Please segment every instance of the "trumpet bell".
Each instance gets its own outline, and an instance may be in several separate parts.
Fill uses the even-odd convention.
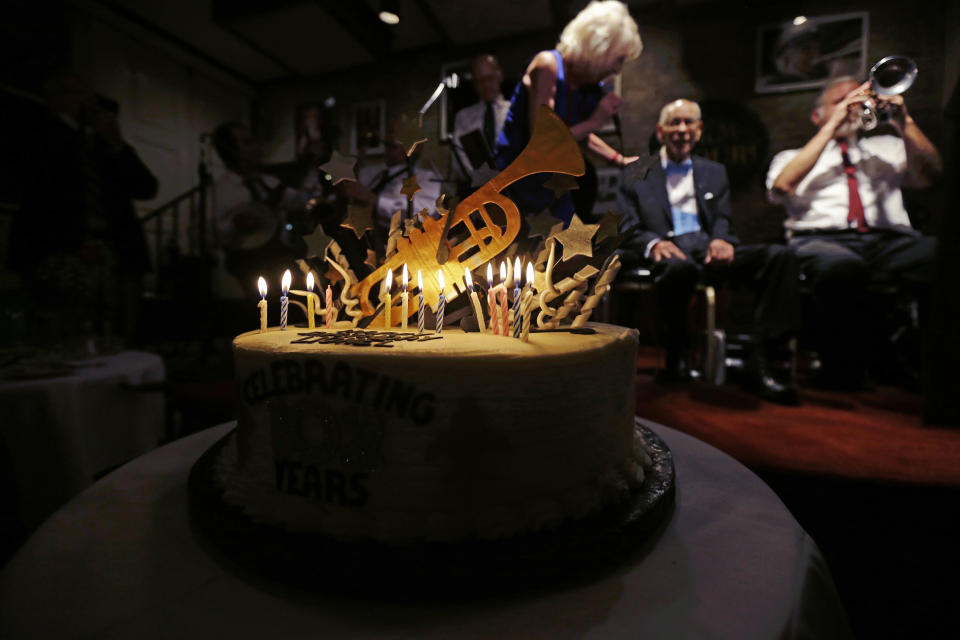
[[[879,61],[870,70],[871,88],[876,94],[884,96],[898,95],[906,91],[914,83],[918,70],[916,63],[910,57],[893,55],[885,57]]]

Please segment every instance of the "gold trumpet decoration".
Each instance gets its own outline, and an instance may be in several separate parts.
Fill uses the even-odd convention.
[[[465,268],[474,270],[507,249],[516,237],[521,227],[522,217],[515,203],[501,193],[504,189],[521,179],[534,174],[547,172],[578,176],[584,174],[584,162],[575,139],[568,128],[550,108],[539,107],[531,139],[520,155],[504,170],[459,204],[451,214],[438,205],[439,219],[423,216],[423,229],[412,228],[408,236],[397,238],[396,251],[386,261],[354,287],[354,296],[359,298],[364,317],[376,313],[369,300],[371,288],[382,281],[389,269],[398,274],[406,262],[411,273],[421,272],[424,279],[424,300],[432,308],[436,308],[440,290],[437,274],[442,270],[447,285],[444,292],[447,301],[453,300],[459,293],[453,284],[460,282]],[[493,220],[486,208],[490,203],[496,206],[505,213],[505,227]],[[461,224],[466,231],[466,236],[454,246],[450,245],[451,232],[456,231],[453,237],[462,237]],[[401,311],[398,305],[390,310],[392,323],[399,322]]]

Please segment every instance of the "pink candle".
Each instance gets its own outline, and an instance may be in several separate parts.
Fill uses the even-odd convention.
[[[504,262],[501,262],[500,271],[501,282],[498,286],[500,290],[501,324],[500,322],[501,335],[505,336],[509,336],[508,308],[507,304],[506,271],[506,266]]]
[[[330,285],[327,285],[325,295],[325,303],[326,313],[325,313],[326,329],[332,329],[335,312],[333,308],[332,299],[332,290]]]

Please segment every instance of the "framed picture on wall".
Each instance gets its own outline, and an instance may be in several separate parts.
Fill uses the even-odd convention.
[[[783,92],[815,88],[825,85],[829,78],[844,75],[863,78],[866,67],[866,51],[869,29],[868,12],[856,12],[821,17],[799,16],[788,22],[758,28],[755,91],[759,93]]]
[[[356,155],[362,145],[367,147],[367,154],[381,154],[384,150],[383,140],[386,134],[386,102],[382,99],[354,103],[352,115],[350,142],[350,153]]]

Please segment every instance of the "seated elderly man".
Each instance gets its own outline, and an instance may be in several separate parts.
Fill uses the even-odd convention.
[[[624,183],[623,194],[632,207],[626,222],[637,222],[642,230],[634,246],[653,272],[667,349],[666,369],[657,377],[665,382],[685,378],[685,359],[688,343],[685,310],[701,274],[709,280],[729,279],[749,285],[758,296],[754,316],[754,330],[757,346],[747,364],[746,387],[773,401],[784,403],[796,403],[796,391],[790,381],[779,381],[773,376],[768,361],[769,354],[782,346],[795,329],[798,318],[796,290],[798,277],[796,258],[785,246],[763,244],[740,246],[732,228],[729,186],[726,170],[721,164],[691,154],[703,131],[700,106],[689,100],[676,100],[663,106],[657,126],[657,137],[661,143],[660,158],[643,177]]]
[[[869,97],[869,83],[860,84],[852,76],[833,79],[818,96],[810,118],[819,131],[800,149],[782,151],[773,158],[767,176],[768,197],[774,202],[785,204],[788,214],[785,225],[791,248],[795,249],[803,272],[813,288],[819,310],[821,370],[819,382],[826,387],[851,390],[864,388],[870,322],[864,311],[864,285],[872,274],[923,285],[931,280],[937,240],[913,229],[903,201],[901,187],[923,188],[931,185],[940,175],[942,164],[937,150],[909,115],[902,97],[879,98],[879,110],[890,113],[889,124],[867,136],[858,131],[858,117],[863,101]]]

